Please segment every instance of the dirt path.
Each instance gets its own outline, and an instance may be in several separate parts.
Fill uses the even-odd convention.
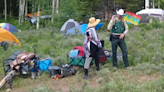
[[[157,75],[149,76],[147,75],[141,75],[139,76],[137,81],[140,83],[144,81],[151,81],[155,80],[161,76]]]
[[[70,88],[71,87],[78,88],[76,89],[80,88],[81,88],[81,87],[86,80],[83,80],[82,78],[81,82],[78,83],[76,80],[76,76],[71,76],[69,77],[57,80],[53,79],[48,78],[50,79],[47,80],[46,78],[45,81],[43,78],[44,81],[35,80],[33,82],[31,85],[21,87],[17,88],[14,87],[11,92],[27,92],[32,89],[36,88],[41,87],[41,86],[50,88],[58,92],[60,91],[61,92],[60,90],[62,90],[62,92],[69,92]],[[88,85],[93,88],[95,88],[99,86],[100,86],[99,83],[96,82],[95,79],[94,79],[87,81]]]
[[[57,80],[49,78],[47,75],[44,75],[42,76],[40,78],[33,80],[29,78],[25,79],[19,79],[20,82],[17,83],[11,91],[12,92],[27,92],[31,90],[32,89],[34,89],[40,87],[47,87],[51,89],[56,91],[57,92],[69,92],[71,86],[72,87],[76,89],[81,89],[82,85],[84,85],[85,82],[87,82],[88,86],[94,88],[96,88],[102,85],[95,81],[100,78],[97,77],[97,78],[98,79],[94,78],[90,80],[83,80],[82,77],[76,76],[71,76],[61,79]],[[153,81],[159,78],[161,76],[159,75],[150,75],[152,76],[143,74],[142,73],[137,75],[137,76],[133,74],[130,72],[125,71],[121,71],[118,73],[120,77],[121,76],[122,76],[126,78],[126,81],[131,82],[138,84],[143,82],[152,81]],[[108,77],[112,78],[112,74],[111,76]]]

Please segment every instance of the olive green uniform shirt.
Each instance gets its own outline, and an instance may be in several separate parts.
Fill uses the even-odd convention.
[[[112,31],[112,28],[115,23],[116,22],[111,19],[107,27],[108,30]],[[122,20],[124,22],[125,29],[124,34],[126,34],[127,33],[129,29],[127,24],[125,20]],[[121,35],[123,33],[112,33],[116,35]],[[121,19],[118,19],[117,17],[114,19],[120,22],[121,20]]]

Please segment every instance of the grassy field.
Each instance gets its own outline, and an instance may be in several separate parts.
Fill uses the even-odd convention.
[[[145,25],[139,29],[134,31],[129,31],[125,39],[127,44],[128,52],[128,57],[130,65],[133,67],[133,70],[128,71],[124,70],[124,66],[123,61],[118,62],[119,67],[118,71],[114,72],[113,69],[111,60],[107,60],[105,64],[100,66],[101,69],[98,73],[93,65],[89,71],[89,75],[94,79],[86,81],[82,79],[83,75],[83,70],[78,68],[76,76],[72,76],[65,78],[59,80],[51,79],[48,72],[44,72],[41,76],[34,80],[31,80],[29,76],[29,78],[24,78],[16,77],[14,81],[14,87],[11,92],[55,92],[53,91],[62,92],[163,92],[164,88],[164,63],[163,65],[164,59],[164,37],[163,26],[158,26],[158,29],[153,27],[158,24],[156,23],[147,26]],[[69,63],[67,59],[67,54],[73,47],[78,46],[83,46],[83,35],[68,36],[67,38],[63,37],[63,34],[59,33],[59,29],[55,28],[44,28],[37,30],[28,30],[17,33],[15,35],[20,41],[22,43],[22,47],[18,47],[15,43],[14,45],[9,47],[7,51],[5,51],[0,47],[0,78],[1,80],[4,76],[2,61],[11,55],[14,51],[19,50],[29,52],[34,52],[32,46],[37,44],[38,46],[36,54],[42,59],[49,57],[52,59],[52,65],[59,65]],[[109,32],[105,29],[106,25],[103,29],[98,30],[100,39],[105,41],[105,49],[111,50],[111,44],[109,41]],[[6,90],[5,86],[4,88],[0,89],[2,92]],[[118,47],[118,52],[121,52],[119,48]]]

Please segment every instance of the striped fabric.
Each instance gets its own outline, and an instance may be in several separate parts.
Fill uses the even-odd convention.
[[[100,46],[101,44],[99,37],[95,29],[96,28],[91,27],[90,28],[86,30],[84,38],[84,45],[83,46],[86,58],[87,57],[89,57],[91,53],[90,52],[90,42],[88,40],[87,33],[88,31],[90,38],[91,36],[92,42],[93,43],[97,46]]]
[[[20,54],[19,54],[15,60],[10,63],[10,66],[13,71],[14,67],[17,71],[18,70],[20,69],[20,64],[25,63],[23,62],[27,62],[32,59],[36,56],[34,53],[30,53],[24,52]]]

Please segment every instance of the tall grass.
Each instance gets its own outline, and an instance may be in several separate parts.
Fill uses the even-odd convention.
[[[163,75],[164,68],[164,64],[159,64],[159,65],[148,63],[144,63],[136,65],[132,71],[125,71],[121,70],[114,72],[108,68],[103,68],[100,72],[94,73],[97,75],[95,75],[97,79],[96,81],[102,86],[95,88],[90,87],[90,85],[84,82],[85,86],[82,85],[81,88],[70,88],[70,92],[163,92],[164,88],[164,82],[163,84],[164,78],[163,76],[160,77],[159,78],[155,77],[156,75],[157,74],[162,73],[162,75]],[[150,75],[147,77],[145,77],[145,80],[152,76],[154,79],[147,81],[143,81],[139,79],[140,75]],[[127,74],[129,75],[126,75]],[[155,79],[156,78],[158,79]],[[139,82],[140,81],[142,82]]]
[[[0,59],[1,61],[6,58],[14,52],[14,51],[19,50],[30,52],[34,52],[33,48],[32,47],[33,45],[37,45],[38,46],[36,50],[38,52],[36,53],[42,60],[42,58],[49,57],[53,58],[54,61],[53,61],[55,65],[58,65],[62,63],[68,63],[67,58],[66,60],[67,54],[73,47],[78,46],[82,46],[84,37],[83,35],[71,36],[65,37],[57,31],[56,30],[52,36],[52,31],[54,31],[54,28],[43,28],[45,29],[35,30],[29,30],[15,34],[15,36],[19,39],[23,46],[21,47],[15,46],[9,47],[7,51],[3,51],[2,47],[1,49],[0,49],[2,53],[1,52]],[[138,30],[134,31],[129,31],[125,38],[129,55],[129,59],[130,65],[137,65],[138,63],[149,62],[154,63],[158,63],[163,62],[164,56],[164,52],[163,51],[164,49],[163,44],[164,46],[163,40],[164,42],[164,35],[163,28],[161,28],[149,30],[146,29],[147,26],[155,26],[155,23],[158,24],[155,22],[152,23],[148,25],[143,27],[141,27],[145,29],[144,30],[140,30],[141,28]],[[111,50],[111,43],[109,40],[109,33],[108,31],[104,29],[105,30],[100,29],[99,32],[100,39],[105,41],[105,49],[107,49]],[[122,52],[121,51],[118,47],[118,52]],[[61,63],[57,64],[58,60]]]
[[[128,58],[130,65],[130,66],[134,66],[134,69],[135,75],[139,72],[150,75],[157,73],[159,73],[163,74],[164,72],[164,64],[163,66],[164,58],[164,51],[163,53],[164,47],[164,42],[163,44],[164,39],[163,24],[159,23],[160,26],[157,25],[158,21],[154,22],[148,25],[143,24],[138,26],[143,26],[139,29],[134,31],[129,31],[126,35],[125,40],[127,44],[128,54]],[[59,29],[55,28],[55,31],[52,36],[52,31],[54,31],[54,28],[42,28],[44,29],[34,30],[28,30],[18,33],[14,35],[19,39],[22,44],[22,48],[15,45],[9,47],[7,51],[4,51],[3,48],[0,48],[0,61],[2,61],[8,57],[15,51],[19,50],[29,52],[34,52],[33,45],[37,45],[36,53],[40,58],[41,59],[49,57],[52,59],[52,65],[58,66],[62,64],[69,63],[67,59],[67,53],[76,46],[82,46],[84,37],[83,35],[79,35],[69,36],[65,38],[58,30]],[[154,91],[162,92],[164,87],[164,85],[162,81],[164,81],[164,78],[161,78],[152,82],[144,83],[140,85],[136,85],[136,83],[132,82],[127,82],[125,77],[118,75],[122,71],[114,72],[112,70],[112,61],[108,60],[106,64],[102,65],[100,65],[100,72],[96,72],[95,69],[95,65],[91,66],[90,70],[89,71],[89,75],[94,78],[97,78],[97,82],[101,84],[102,85],[98,88],[94,89],[89,87],[86,83],[79,89],[72,88],[71,87],[70,92],[122,92],[156,92]],[[109,42],[109,32],[104,28],[99,30],[99,34],[100,38],[101,39],[105,41],[104,48],[107,49],[111,50],[111,42]],[[83,70],[81,70],[77,72],[76,80],[78,84],[80,82],[82,81],[81,79],[83,75]],[[48,90],[50,90],[45,87],[35,89],[31,91],[34,92],[43,92],[39,89],[44,90],[45,88],[45,92]],[[3,66],[1,62],[0,64],[0,74],[1,74],[0,78],[4,77],[3,76]],[[121,60],[119,63],[118,61],[119,68],[124,68],[124,64]],[[118,52],[122,52],[121,51],[118,47]],[[129,74],[131,73],[133,72],[129,72]]]

